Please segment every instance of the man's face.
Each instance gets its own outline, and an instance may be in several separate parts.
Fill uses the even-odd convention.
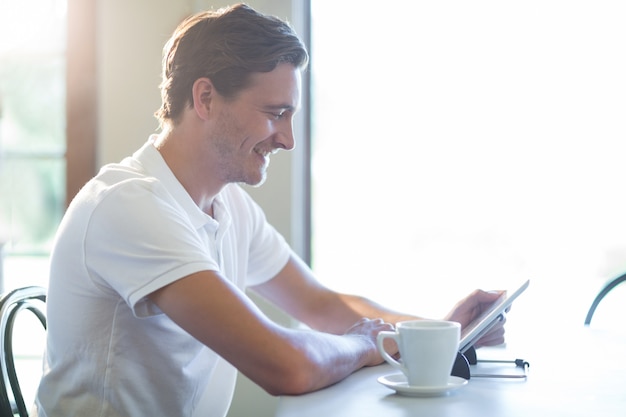
[[[233,99],[228,100],[218,95],[215,99],[217,117],[210,138],[213,151],[216,155],[217,173],[223,183],[242,182],[251,185],[260,185],[265,181],[270,155],[280,149],[291,150],[295,145],[293,133],[293,116],[299,106],[300,99],[301,79],[301,71],[290,64],[284,63],[279,65],[273,71],[266,73],[256,73],[252,75],[251,85],[240,93]]]

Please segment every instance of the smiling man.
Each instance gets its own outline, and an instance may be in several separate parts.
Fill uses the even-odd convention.
[[[190,17],[179,26],[164,49],[161,109],[157,113],[162,129],[122,163],[105,166],[75,197],[60,225],[52,255],[48,303],[49,329],[44,373],[35,404],[39,416],[133,416],[224,416],[229,408],[238,369],[271,394],[299,394],[323,388],[364,367],[383,363],[375,342],[377,333],[415,315],[397,313],[361,297],[334,292],[318,283],[312,271],[293,253],[282,236],[268,223],[262,211],[237,183],[262,184],[272,152],[294,148],[292,122],[301,98],[301,72],[308,60],[306,49],[290,27],[282,20],[260,14],[243,4],[213,12],[206,12]],[[265,316],[245,294],[248,287],[310,327],[311,331],[282,327]],[[500,295],[476,291],[454,307],[447,318],[465,324]],[[503,342],[502,326],[483,338],[484,345]]]

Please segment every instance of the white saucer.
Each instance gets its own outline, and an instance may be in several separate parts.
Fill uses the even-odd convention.
[[[401,395],[417,397],[433,397],[446,395],[450,392],[459,388],[467,384],[468,380],[454,376],[450,376],[448,384],[443,386],[409,386],[405,375],[401,373],[397,373],[384,376],[378,378],[378,382],[395,391]]]

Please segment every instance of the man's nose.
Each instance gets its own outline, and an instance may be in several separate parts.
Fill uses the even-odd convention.
[[[275,141],[278,147],[285,150],[292,150],[295,146],[295,137],[294,132],[293,123],[289,122],[291,123],[285,124],[284,128],[277,132],[275,137]]]

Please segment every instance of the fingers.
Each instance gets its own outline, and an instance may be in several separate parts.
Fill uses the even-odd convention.
[[[480,339],[475,343],[476,347],[487,346],[494,346],[499,345],[505,342],[505,330],[506,316],[502,315],[500,321],[496,324]]]
[[[354,335],[363,336],[362,340],[368,340],[369,347],[368,360],[366,366],[372,366],[380,364],[384,361],[378,350],[377,343],[377,336],[382,331],[392,331],[396,328],[393,324],[385,322],[383,319],[379,318],[374,319],[362,318],[354,324],[346,331],[345,335]],[[396,355],[398,351],[398,347],[392,339],[386,338],[383,344],[383,348],[391,355]]]
[[[504,343],[505,339],[504,334],[505,334],[504,327],[495,331],[491,332],[482,337],[475,345],[476,347],[491,346],[496,346]]]
[[[489,305],[493,304],[496,300],[506,293],[506,291],[502,290],[484,291],[486,290],[477,289],[472,291],[468,296],[458,302],[457,306],[464,305],[478,306],[483,305]]]
[[[474,290],[473,292],[463,299],[459,301],[449,313],[445,316],[445,320],[457,321],[463,326],[467,325],[476,317],[491,306],[505,291],[492,291]]]
[[[391,331],[395,329],[394,325],[390,323],[386,323],[383,319],[379,318],[373,319],[366,318],[362,318],[346,330],[346,334],[351,333],[362,333],[375,332],[374,337],[379,332],[384,330],[387,331]]]

